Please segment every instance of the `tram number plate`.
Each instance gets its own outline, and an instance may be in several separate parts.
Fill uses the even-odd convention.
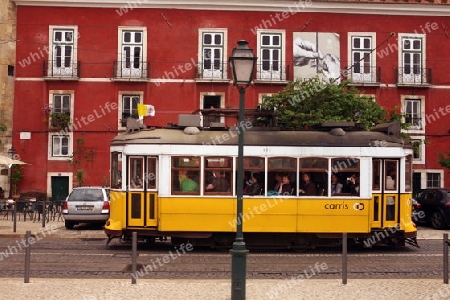
[[[76,209],[79,210],[93,210],[93,206],[77,206]]]

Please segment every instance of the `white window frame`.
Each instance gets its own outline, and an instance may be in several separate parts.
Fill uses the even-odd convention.
[[[48,160],[52,160],[67,161],[68,157],[70,157],[73,153],[73,132],[50,132],[48,135]],[[67,137],[68,139],[68,154],[66,155],[53,155],[53,142],[55,137]]]
[[[120,91],[118,97],[118,104],[119,102],[118,109],[118,118],[119,120],[118,125],[118,129],[121,130],[125,129],[126,128],[122,126],[120,120],[122,119],[123,109],[123,97],[128,96],[134,96],[139,97],[139,103],[137,104],[143,104],[144,92],[140,91]]]
[[[286,81],[286,67],[285,63],[286,53],[286,35],[285,30],[280,30],[258,29],[257,32],[257,55],[258,59],[257,64],[257,77],[256,77],[258,81]],[[279,61],[278,70],[273,70],[273,61],[272,51],[269,60],[271,61],[269,70],[262,70],[263,66],[263,51],[266,50],[274,49],[278,48],[280,52],[279,55]],[[262,38],[267,35],[280,35],[280,46],[272,45],[268,45],[266,46],[262,44]]]
[[[443,170],[431,170],[429,168],[425,174],[425,183],[426,188],[439,188],[443,187],[444,182],[443,177]],[[430,187],[428,184],[428,174],[439,174],[439,186]]]
[[[398,82],[404,84],[421,84],[428,83],[428,80],[426,72],[426,34],[412,34],[400,33],[398,39],[398,50],[398,64],[399,68],[398,77]],[[409,49],[404,49],[404,42],[410,40],[421,40],[421,50]],[[421,64],[418,67],[419,73],[415,72],[414,65],[414,58],[410,57],[415,55],[420,55],[419,63]],[[405,56],[408,56],[412,59],[408,67],[406,66],[405,61]]]
[[[223,28],[199,28],[198,53],[198,59],[197,72],[196,76],[206,79],[228,79],[227,70],[227,58],[226,56],[228,52],[227,48],[228,42],[228,30]],[[206,69],[204,66],[205,64],[204,51],[209,48],[212,50],[219,50],[220,54],[219,63],[219,68],[215,68],[214,62],[211,62],[211,68]],[[210,34],[214,35],[217,34],[222,34],[221,44],[208,46],[203,43],[203,38],[205,34]],[[215,51],[210,52],[215,54]]]
[[[413,136],[412,138],[412,142],[416,142],[414,141],[420,142],[419,149],[419,158],[414,158],[414,154],[412,163],[415,164],[425,164],[425,148],[426,150],[425,143],[425,137],[423,136]]]
[[[78,26],[49,26],[49,56],[48,73],[50,77],[77,77],[78,68],[77,61],[78,38],[79,38],[78,30]],[[61,31],[62,33],[72,31],[72,41],[55,41],[56,32],[58,32]],[[57,47],[61,47],[61,63],[64,65],[58,66],[56,56],[58,53],[56,49]],[[65,53],[68,46],[72,47],[68,65],[66,60]]]
[[[376,50],[372,50],[376,48],[376,33],[372,32],[348,32],[348,60],[349,64],[348,69],[349,76],[348,77],[352,82],[359,83],[377,83]],[[354,72],[355,68],[354,67],[355,62],[353,54],[357,52],[366,53],[370,60],[368,73],[364,72]],[[361,48],[359,49],[353,48],[353,40],[356,38],[369,38],[371,43],[369,48]],[[360,70],[364,70],[363,61],[360,61]]]
[[[72,90],[50,90],[49,93],[49,107],[51,107],[51,113],[55,112],[55,107],[54,100],[55,96],[59,96],[68,95],[69,97],[70,105],[69,110],[70,108],[70,119],[73,123],[74,117],[74,91]],[[51,124],[51,119],[48,124],[49,128],[53,128]],[[71,127],[66,130],[71,130],[74,126],[73,124]]]
[[[204,105],[204,96],[220,96],[220,108],[224,108],[225,104],[225,93],[209,92],[201,92],[200,94],[200,98],[199,102],[200,106],[199,109],[203,109]],[[222,123],[225,122],[225,119],[222,115],[220,118],[220,122]],[[203,123],[203,117],[202,119],[202,125]]]
[[[269,97],[275,94],[271,93],[259,93],[258,96],[258,104],[261,104],[263,100],[265,97]]]
[[[407,103],[408,100],[415,100],[420,101],[420,124],[421,124],[420,128],[409,127],[411,128],[407,130],[405,130],[409,133],[421,134],[425,134],[426,121],[425,118],[425,96],[411,95],[402,95],[401,97],[402,113],[406,115]],[[405,118],[404,121],[406,122]]]
[[[120,78],[147,78],[147,27],[118,26],[118,39],[117,76]],[[142,50],[140,52],[139,65],[137,66],[134,65],[134,51],[130,51],[129,55],[130,57],[130,65],[127,65],[127,56],[124,50],[125,47],[135,48],[139,48]],[[132,34],[133,39],[129,42],[125,42],[125,34],[130,32],[134,34]],[[142,33],[141,42],[133,42],[136,33]]]

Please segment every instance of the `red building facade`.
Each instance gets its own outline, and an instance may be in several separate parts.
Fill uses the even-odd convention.
[[[21,191],[40,191],[54,197],[63,197],[77,182],[77,170],[83,170],[84,185],[109,185],[109,142],[117,133],[125,130],[121,121],[129,116],[137,117],[137,104],[151,104],[156,111],[155,117],[145,117],[143,121],[147,126],[164,126],[178,121],[178,115],[206,108],[238,108],[239,94],[232,83],[228,59],[238,40],[247,40],[258,58],[255,78],[246,92],[246,108],[256,107],[263,97],[282,90],[288,81],[320,75],[324,80],[349,79],[363,92],[385,107],[400,107],[411,126],[409,132],[415,140],[428,141],[418,146],[414,164],[414,188],[450,186],[449,172],[438,163],[438,153],[450,152],[450,85],[448,73],[450,60],[446,54],[450,48],[450,6],[445,4],[410,4],[346,2],[323,2],[247,1],[241,4],[227,1],[216,4],[200,1],[175,4],[168,0],[164,7],[153,1],[107,1],[15,0],[17,7],[17,34],[13,145],[20,157],[31,165],[25,167]],[[237,122],[232,117],[219,120],[230,126]],[[67,163],[73,154],[75,163]]]

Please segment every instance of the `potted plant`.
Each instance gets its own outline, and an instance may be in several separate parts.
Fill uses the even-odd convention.
[[[20,182],[23,178],[24,176],[22,172],[22,169],[20,165],[13,165],[11,168],[11,173],[10,178],[12,185],[13,193],[12,195],[13,199],[16,199],[20,197],[20,195],[18,192],[18,187]]]
[[[67,128],[70,124],[70,114],[65,113],[53,112],[49,115],[52,127],[58,128],[59,129],[63,129]]]

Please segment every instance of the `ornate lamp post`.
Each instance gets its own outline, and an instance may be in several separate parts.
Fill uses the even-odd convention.
[[[232,300],[245,299],[246,285],[246,258],[248,251],[244,242],[242,226],[243,198],[243,175],[244,171],[243,166],[243,156],[244,134],[243,126],[244,122],[245,104],[245,92],[252,79],[254,68],[257,58],[253,56],[253,50],[247,47],[248,42],[244,40],[240,40],[237,47],[233,49],[232,55],[229,59],[231,68],[233,75],[233,84],[238,88],[240,96],[238,119],[238,154],[237,177],[237,228],[236,237],[231,251],[232,257],[232,279],[231,288],[232,286],[231,297]]]
[[[9,199],[12,199],[12,181],[11,177],[12,173],[12,164],[9,168]],[[7,151],[9,158],[14,159],[16,152],[15,148],[13,146]]]

